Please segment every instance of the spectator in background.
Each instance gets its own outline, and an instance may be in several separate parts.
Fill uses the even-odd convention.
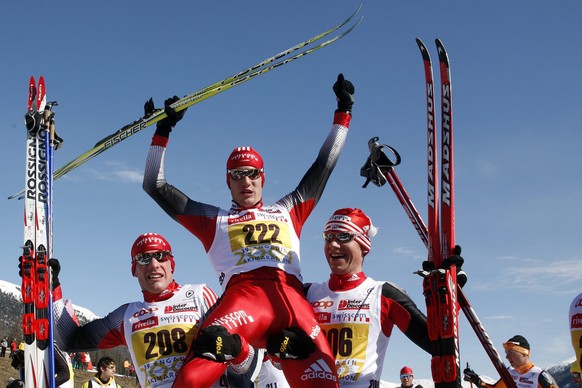
[[[18,347],[18,345],[15,338],[14,337],[10,345],[11,354],[10,352],[10,358],[13,358],[16,351],[17,351]]]
[[[123,363],[124,373],[125,376],[128,377],[130,376],[130,372],[129,368],[130,366],[130,362],[129,358],[126,358]]]
[[[582,370],[582,292],[572,300],[569,310],[569,324],[572,344],[576,357],[571,366],[572,381],[580,387],[582,384],[581,374]]]
[[[6,351],[8,347],[8,336],[4,336],[0,341],[0,357],[5,357]]]
[[[405,366],[401,369],[400,374],[400,378],[401,384],[398,388],[424,388],[419,384],[415,385],[414,382],[414,375],[413,371],[410,367],[406,366]]]
[[[543,388],[558,388],[557,384],[551,375],[546,371],[534,365],[530,360],[530,345],[526,339],[520,335],[515,335],[503,344],[506,353],[506,357],[510,364],[508,368],[509,373],[514,380],[522,383],[517,387]],[[485,383],[473,370],[468,367],[464,370],[464,380],[477,385],[477,388],[506,388],[505,382],[501,379],[494,384]]]
[[[92,379],[88,381],[83,384],[82,388],[96,388],[100,387],[107,388],[121,388],[121,386],[115,382],[115,377],[116,367],[115,363],[113,359],[109,357],[103,357],[99,359],[97,366],[97,371]]]

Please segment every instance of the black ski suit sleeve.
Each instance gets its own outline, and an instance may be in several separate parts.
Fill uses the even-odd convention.
[[[420,311],[412,299],[400,287],[388,282],[382,286],[382,297],[387,299],[383,301],[383,305],[389,305],[394,302],[403,308],[409,316],[407,324],[401,322],[396,324],[411,341],[430,354],[431,346],[430,340],[428,336],[427,319],[424,313]]]
[[[68,363],[65,355],[55,346],[54,350],[55,370],[55,384],[57,387],[63,384],[71,379],[70,371]]]
[[[543,370],[540,374],[538,380],[538,386],[541,388],[558,388],[558,385],[554,379],[547,371]]]

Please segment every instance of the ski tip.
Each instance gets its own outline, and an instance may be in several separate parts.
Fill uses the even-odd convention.
[[[436,40],[435,38],[435,43],[436,45],[439,58],[439,61],[448,63],[448,56],[445,48],[441,40],[437,38]]]
[[[430,55],[426,46],[420,38],[416,38],[416,42],[420,50],[424,61],[426,61],[430,62]]]

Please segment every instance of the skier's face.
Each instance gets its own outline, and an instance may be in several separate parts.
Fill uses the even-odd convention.
[[[404,387],[411,387],[413,383],[413,375],[411,374],[404,374],[400,376],[401,382],[401,386]]]
[[[135,269],[135,275],[138,279],[138,281],[142,290],[154,294],[159,294],[165,290],[173,280],[173,276],[171,266],[171,260],[166,260],[160,263],[157,259],[152,258],[149,264],[145,265],[138,264]]]
[[[361,247],[356,241],[352,240],[348,242],[342,242],[335,238],[330,238],[325,240],[324,245],[324,252],[330,268],[334,275],[340,275],[358,273],[362,271],[364,256]]]
[[[515,368],[526,364],[530,361],[528,356],[513,350],[507,349],[506,352],[506,357],[511,366]]]
[[[230,189],[233,201],[242,207],[249,208],[254,206],[261,201],[262,195],[262,180],[261,175],[237,177],[240,179],[236,179],[229,175],[228,178],[229,179]],[[250,166],[243,166],[236,170],[257,170]]]

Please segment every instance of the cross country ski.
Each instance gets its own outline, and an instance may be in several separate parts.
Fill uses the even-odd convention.
[[[315,45],[314,44],[348,24],[359,13],[361,5],[348,18],[333,27],[294,46],[270,57],[252,66],[222,80],[214,83],[200,90],[185,96],[171,105],[174,110],[178,112],[229,89],[314,52],[339,40],[355,29],[362,22],[362,16],[345,31],[329,39]],[[152,113],[142,117],[100,140],[90,149],[54,171],[54,180],[58,179],[64,175],[110,148],[148,127],[167,117],[163,109],[157,109]],[[9,199],[23,199],[24,190],[7,197]]]
[[[41,75],[37,86],[34,77],[30,77],[28,88],[28,101],[25,122],[27,130],[24,206],[24,236],[23,253],[21,258],[23,313],[22,324],[25,346],[25,383],[27,387],[54,387],[54,362],[52,341],[52,302],[50,288],[50,273],[48,262],[52,252],[52,217],[51,210],[52,192],[51,173],[52,153],[55,143],[51,141],[51,131],[54,135],[54,113],[50,110],[56,102],[46,102],[46,88],[44,79]]]
[[[441,152],[440,193],[439,190],[437,152],[437,138],[435,124],[435,101],[431,59],[427,48],[421,40],[417,39],[417,44],[421,52],[425,73],[427,121],[427,182],[428,226],[424,222],[398,177],[394,169],[401,161],[400,155],[390,146],[378,143],[379,137],[373,137],[368,143],[370,155],[361,170],[361,175],[366,177],[365,188],[370,181],[379,186],[389,183],[428,251],[428,261],[423,264],[423,270],[416,272],[423,275],[423,291],[425,298],[429,331],[429,337],[433,343],[431,367],[435,387],[450,388],[460,386],[460,361],[458,319],[458,305],[462,309],[495,367],[508,387],[515,387],[515,383],[509,374],[502,360],[466,297],[457,283],[455,266],[442,265],[444,261],[453,255],[460,255],[460,247],[455,245],[454,210],[454,161],[451,80],[449,58],[440,39],[435,40],[439,57],[441,106]],[[396,157],[395,162],[383,153],[383,147]]]

